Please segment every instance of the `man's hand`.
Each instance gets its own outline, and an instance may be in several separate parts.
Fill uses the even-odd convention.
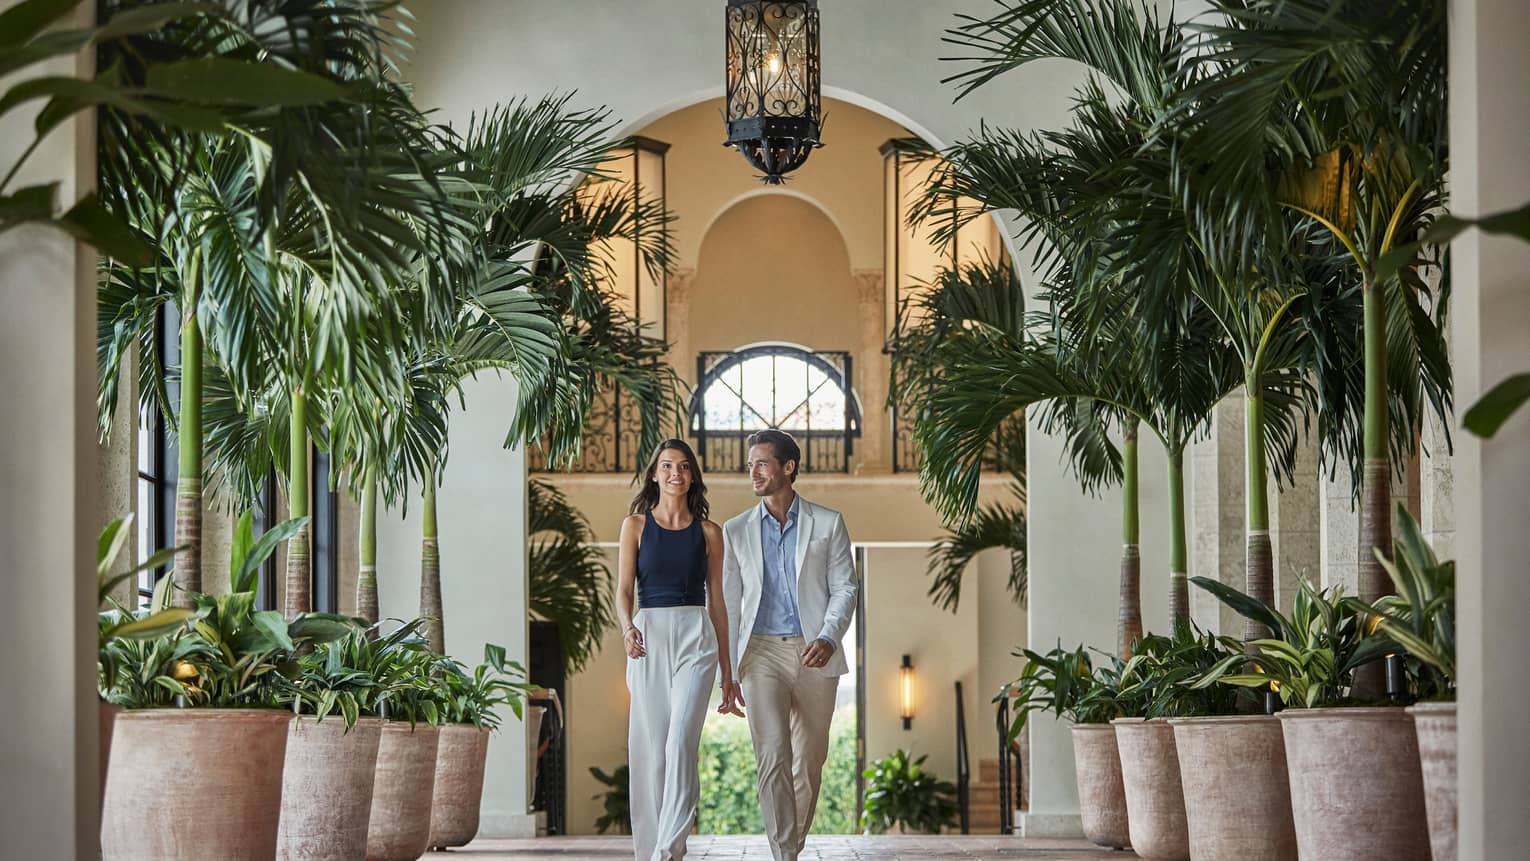
[[[718,710],[718,714],[731,714],[741,718],[746,716],[742,709],[745,705],[740,685],[736,682],[725,680],[723,686],[723,701]]]
[[[623,636],[624,647],[629,658],[643,658],[646,654],[642,633],[633,625],[625,630]]]
[[[802,655],[802,666],[813,668],[825,667],[835,651],[835,643],[823,638],[817,638],[807,646]]]

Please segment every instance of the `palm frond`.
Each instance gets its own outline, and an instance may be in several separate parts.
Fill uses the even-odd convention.
[[[528,483],[529,527],[529,610],[535,617],[557,623],[566,672],[571,675],[578,672],[598,653],[602,637],[614,624],[611,606],[611,574],[587,519],[575,508],[561,490],[547,481],[533,480]]]
[[[963,581],[970,564],[982,551],[1001,547],[1009,552],[1010,568],[1007,584],[1009,592],[1018,605],[1025,606],[1027,581],[1025,500],[1023,486],[1016,484],[1014,488],[1016,499],[1011,503],[993,503],[978,510],[968,522],[948,530],[928,552],[928,565],[932,580],[928,593],[936,606],[954,613],[958,609]]]

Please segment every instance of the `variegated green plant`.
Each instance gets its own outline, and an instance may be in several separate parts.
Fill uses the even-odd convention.
[[[1419,699],[1454,699],[1455,688],[1455,562],[1439,561],[1423,537],[1420,526],[1403,505],[1398,504],[1397,529],[1391,560],[1376,550],[1377,558],[1390,576],[1397,591],[1368,606],[1356,599],[1346,599],[1346,605],[1367,621],[1367,628],[1394,641],[1408,656],[1407,675]]]
[[[199,685],[206,696],[205,703],[215,707],[278,706],[278,672],[296,674],[296,655],[306,647],[338,639],[356,628],[353,620],[336,614],[306,613],[288,622],[280,612],[256,610],[256,582],[260,566],[282,541],[289,539],[306,525],[307,517],[285,521],[254,539],[251,513],[246,511],[236,526],[230,557],[230,592],[222,595],[191,594],[191,599],[198,613],[192,632],[212,648],[212,658],[197,666]]]
[[[483,729],[498,729],[501,722],[500,707],[508,705],[518,719],[523,715],[523,696],[534,687],[515,678],[525,679],[525,669],[517,662],[507,661],[504,647],[486,643],[483,662],[470,673],[456,660],[444,659],[439,662],[440,678],[446,695],[444,722],[471,724]]]
[[[1121,680],[1122,664],[1115,656],[1099,653],[1109,662],[1095,668],[1088,649],[1081,645],[1073,651],[1064,650],[1060,644],[1044,655],[1028,649],[1019,650],[1015,654],[1026,658],[1027,662],[1019,678],[1003,686],[995,698],[995,702],[1009,698],[1015,711],[1010,728],[1011,740],[1019,735],[1031,713],[1043,710],[1076,723],[1104,723],[1120,715],[1121,709],[1117,701]]]
[[[446,709],[447,694],[438,672],[441,659],[430,652],[428,639],[420,632],[426,622],[421,618],[402,624],[397,619],[382,620],[363,634],[355,634],[324,648],[342,651],[341,665],[371,678],[375,697],[370,703],[358,698],[358,705],[364,714],[374,714],[394,720],[440,724]],[[315,707],[323,704],[322,691],[315,700],[310,694],[309,705]],[[310,691],[321,690],[329,681],[317,685],[311,679],[308,684]],[[392,631],[384,635],[383,628],[393,626]]]
[[[1228,655],[1190,684],[1193,689],[1218,684],[1273,690],[1287,707],[1311,708],[1336,705],[1350,701],[1354,670],[1398,648],[1386,637],[1369,636],[1361,616],[1342,599],[1337,588],[1319,590],[1304,579],[1294,599],[1290,616],[1283,615],[1270,606],[1220,582],[1203,577],[1193,577],[1192,583],[1210,592],[1240,614],[1271,629],[1272,637],[1247,641],[1253,653]]]
[[[182,629],[195,614],[188,609],[168,607],[168,596],[171,586],[170,577],[163,578],[149,609],[138,612],[132,611],[112,599],[111,592],[142,571],[155,569],[170,562],[178,548],[169,548],[159,551],[129,570],[113,574],[112,570],[132,534],[133,514],[109,522],[98,538],[97,574],[98,578],[98,607],[107,607],[98,616],[98,665],[102,690],[110,689],[115,683],[119,669],[116,653],[107,646],[114,641],[153,641]]]
[[[1122,667],[1116,701],[1123,716],[1150,718],[1207,716],[1233,714],[1238,710],[1239,700],[1249,696],[1244,690],[1228,685],[1196,685],[1199,679],[1235,656],[1243,656],[1242,643],[1236,639],[1200,631],[1187,621],[1178,620],[1173,636],[1148,634],[1134,645],[1134,653]]]
[[[283,686],[280,698],[299,714],[316,716],[318,720],[338,714],[349,729],[361,717],[380,716],[389,700],[410,700],[415,690],[427,684],[418,670],[428,665],[427,641],[418,633],[423,621],[416,619],[383,636],[376,626],[366,631],[354,629],[342,638],[322,645],[300,659],[298,675]],[[401,660],[412,655],[418,660]]]

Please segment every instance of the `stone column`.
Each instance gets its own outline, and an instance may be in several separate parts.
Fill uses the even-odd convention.
[[[122,363],[117,405],[112,417],[112,431],[109,440],[98,446],[98,493],[94,523],[98,529],[113,520],[135,512],[137,483],[137,367],[130,354]],[[128,539],[117,561],[119,567],[113,573],[135,566],[139,557],[136,522],[129,531]],[[112,591],[112,597],[131,607],[136,599],[136,578],[130,578]]]
[[[1319,468],[1319,444],[1315,432],[1304,439],[1298,450],[1293,483],[1276,491],[1272,481],[1271,532],[1277,604],[1282,612],[1289,612],[1301,579],[1307,579],[1316,584],[1320,578],[1321,540],[1321,503],[1322,484]]]
[[[1455,518],[1453,456],[1445,442],[1445,425],[1430,412],[1426,417],[1421,433],[1420,482],[1419,515],[1425,538],[1441,560],[1455,558]]]
[[[508,660],[528,663],[528,623],[526,454],[524,448],[504,449],[504,429],[512,421],[517,393],[513,380],[485,376],[465,382],[462,390],[468,409],[453,413],[449,434],[451,456],[437,500],[442,572],[442,595],[447,654],[473,667],[481,661],[486,642],[504,646]],[[527,733],[524,722],[509,715],[490,741],[480,834],[485,837],[529,837],[535,834],[535,816],[529,813]],[[418,612],[421,518],[418,504],[379,513],[377,538],[379,610],[383,618],[412,619]]]
[[[676,269],[669,274],[666,289],[666,335],[670,344],[669,361],[681,378],[694,384],[700,383],[694,379],[696,355],[692,350],[689,328],[689,309],[697,270],[688,267]]]
[[[1358,563],[1361,553],[1369,553],[1371,549],[1360,546],[1358,499],[1353,495],[1353,486],[1347,466],[1342,464],[1332,478],[1324,471],[1320,476],[1322,482],[1319,584],[1324,588],[1339,586],[1347,596],[1357,594]],[[1401,475],[1394,473],[1391,477],[1391,502],[1394,512],[1394,535],[1395,531],[1395,508],[1400,503],[1416,516],[1420,509],[1420,459],[1416,456],[1411,459]]]
[[[856,472],[891,472],[892,412],[885,406],[889,392],[890,370],[889,356],[883,351],[885,336],[883,324],[885,298],[883,269],[857,269],[852,273],[856,283],[858,304],[859,344],[853,384],[860,397],[863,421],[862,435],[857,444],[857,453],[853,459]]]
[[[1342,464],[1331,477],[1325,470],[1321,476],[1320,518],[1321,522],[1320,541],[1319,585],[1324,588],[1339,586],[1348,594],[1355,594],[1358,573],[1359,517],[1353,482],[1347,466]]]
[[[1240,589],[1244,589],[1246,476],[1245,471],[1244,396],[1240,390],[1227,397],[1214,411],[1210,436],[1192,443],[1190,451],[1190,575],[1214,578]],[[1206,591],[1192,586],[1190,592],[1192,620],[1207,630],[1241,636],[1242,619]]]
[[[1458,591],[1459,858],[1516,858],[1524,853],[1524,800],[1530,796],[1530,746],[1525,737],[1525,716],[1530,713],[1530,688],[1514,677],[1526,654],[1525,619],[1530,603],[1530,534],[1524,508],[1530,496],[1530,409],[1523,409],[1489,441],[1458,430],[1454,489]],[[1519,207],[1530,200],[1530,162],[1525,159],[1525,141],[1530,138],[1530,103],[1524,88],[1530,77],[1530,5],[1520,0],[1454,0],[1450,10],[1450,206],[1463,216],[1475,217]],[[1453,242],[1452,361],[1456,378],[1456,402],[1462,411],[1509,375],[1530,370],[1530,244],[1471,232]]]
[[[96,254],[57,229],[25,225],[0,234],[0,440],[0,546],[5,552],[5,598],[0,603],[0,630],[6,633],[0,656],[0,686],[15,717],[8,732],[0,736],[0,829],[7,858],[92,859],[98,857],[99,737],[96,685],[96,546],[101,492],[97,473],[95,325]],[[56,182],[56,210],[66,209],[90,190],[94,183],[96,142],[93,112],[84,110],[53,130],[6,190]],[[43,103],[38,100],[7,116],[0,128],[0,164],[8,166],[33,141],[33,119]],[[28,75],[92,77],[92,52],[84,51],[30,68]],[[84,4],[65,22],[68,27],[90,25],[95,4]]]

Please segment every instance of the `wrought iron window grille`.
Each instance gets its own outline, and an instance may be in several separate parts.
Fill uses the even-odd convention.
[[[690,406],[691,428],[705,470],[744,471],[747,459],[746,437],[756,431],[772,427],[792,433],[803,450],[802,471],[848,473],[855,440],[862,435],[862,414],[852,386],[854,357],[847,351],[812,351],[798,346],[776,344],[751,346],[736,351],[699,353],[697,361],[698,385]]]

